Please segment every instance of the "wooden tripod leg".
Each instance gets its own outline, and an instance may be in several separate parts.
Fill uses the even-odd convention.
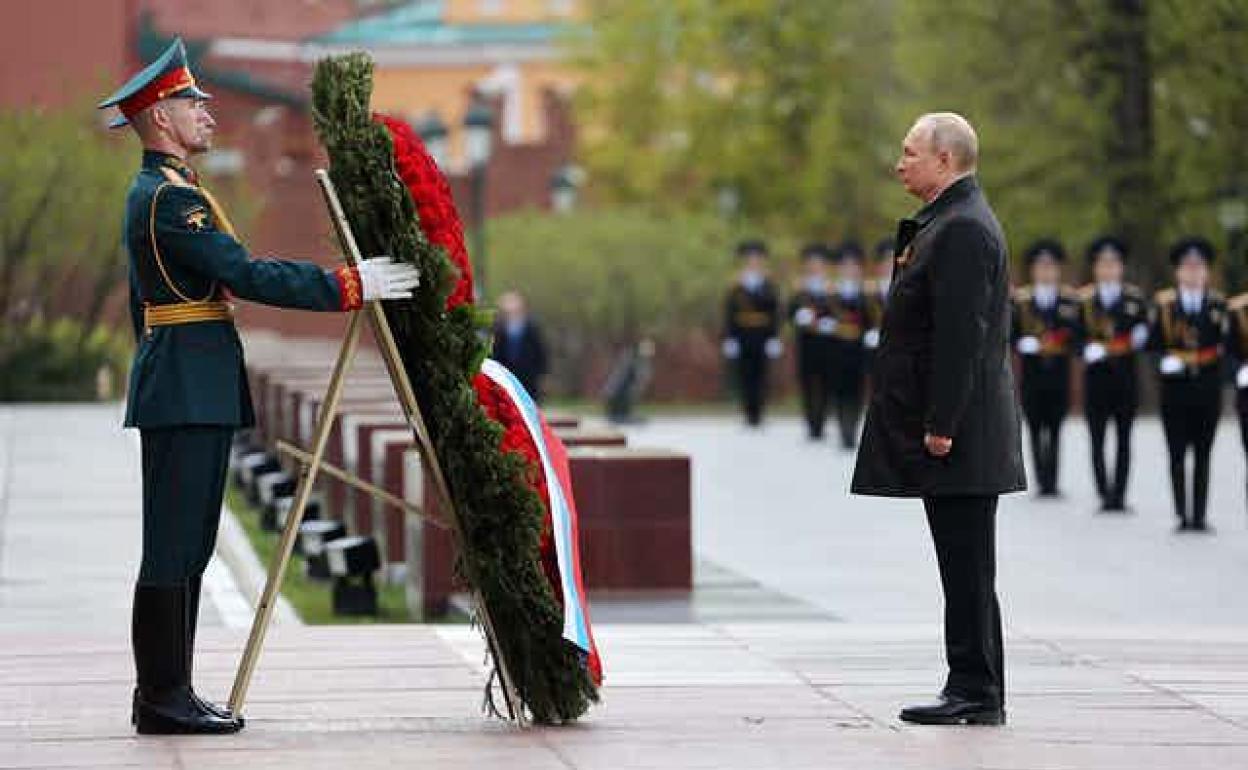
[[[288,515],[278,547],[272,557],[264,590],[256,611],[248,640],[233,685],[228,704],[234,715],[240,715],[245,698],[271,618],[293,547],[323,456],[345,383],[347,370],[356,351],[361,331],[362,312],[353,312],[351,316],[346,336],[335,365],[317,422],[312,449],[311,461],[303,466],[301,476],[292,507]]]

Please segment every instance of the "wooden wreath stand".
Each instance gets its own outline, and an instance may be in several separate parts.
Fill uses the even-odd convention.
[[[317,420],[310,452],[281,442],[278,450],[295,458],[303,466],[294,500],[268,571],[267,579],[228,701],[232,713],[240,715],[274,609],[275,604],[315,480],[321,471],[414,514],[429,515],[423,510],[322,460],[345,383],[346,374],[358,346],[362,317],[367,316],[404,416],[414,433],[426,472],[430,475],[443,516],[434,521],[450,531],[462,554],[463,530],[418,403],[384,311],[378,302],[370,302],[352,314]],[[477,618],[481,624],[493,664],[501,683],[507,718],[522,727],[529,724],[511,672],[496,640],[491,618],[478,590],[472,590]],[[361,262],[361,254],[328,173],[322,168],[314,173],[322,191],[343,255],[353,267]],[[467,580],[476,586],[476,576],[468,573]]]

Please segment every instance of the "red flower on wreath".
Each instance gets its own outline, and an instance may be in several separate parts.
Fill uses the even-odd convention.
[[[392,139],[396,169],[409,192],[417,210],[420,227],[429,241],[444,248],[459,273],[458,280],[447,301],[447,310],[473,301],[473,274],[464,240],[462,222],[455,205],[449,184],[419,137],[407,122],[381,114],[373,116],[386,127]]]

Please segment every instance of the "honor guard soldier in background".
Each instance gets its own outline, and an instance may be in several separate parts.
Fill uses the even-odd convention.
[[[864,292],[867,297],[868,330],[864,335],[864,347],[870,352],[879,345],[879,336],[891,286],[895,246],[893,238],[885,238],[878,242],[875,247],[870,279],[864,283]]]
[[[1175,243],[1169,256],[1175,267],[1176,287],[1161,290],[1156,296],[1150,344],[1161,355],[1158,366],[1161,383],[1161,412],[1170,461],[1170,469],[1178,532],[1208,531],[1206,516],[1211,452],[1221,411],[1222,372],[1221,364],[1227,326],[1227,306],[1223,297],[1208,287],[1210,266],[1214,258],[1214,248],[1203,238],[1188,238]],[[1190,490],[1187,481],[1185,461],[1189,447],[1195,456]]]
[[[827,406],[832,388],[832,335],[836,325],[832,309],[832,287],[827,274],[827,266],[830,256],[827,246],[813,242],[802,249],[803,275],[790,301],[789,317],[795,329],[798,379],[804,414],[807,424],[809,437],[813,440],[822,440],[826,418]]]
[[[1090,433],[1093,468],[1102,511],[1121,512],[1126,510],[1125,495],[1131,464],[1131,433],[1138,406],[1137,354],[1148,342],[1148,302],[1139,287],[1122,282],[1127,249],[1123,242],[1113,236],[1104,236],[1092,242],[1086,251],[1092,269],[1094,282],[1080,291],[1082,329],[1084,334],[1084,410]],[[1112,476],[1107,470],[1104,447],[1107,428],[1112,419],[1115,430],[1116,455]]]
[[[855,241],[848,241],[837,250],[837,279],[831,305],[833,315],[831,359],[833,393],[843,449],[856,448],[859,419],[863,408],[863,388],[866,372],[866,351],[864,345],[864,336],[868,329],[868,300],[863,289],[863,249]]]
[[[143,490],[143,557],[134,595],[132,637],[137,682],[132,705],[132,721],[142,734],[231,733],[242,728],[242,720],[195,695],[190,681],[202,576],[214,548],[232,433],[252,424],[253,418],[240,341],[233,323],[229,296],[285,307],[327,311],[352,311],[369,299],[409,297],[417,278],[414,268],[381,258],[330,271],[312,263],[252,258],[235,236],[227,217],[187,163],[188,156],[209,150],[215,124],[205,105],[210,95],[200,90],[187,66],[183,43],[177,39],[159,58],[99,105],[120,109],[110,127],[132,126],[144,146],[141,165],[126,199],[123,235],[129,258],[130,307],[137,343],[128,392],[125,426],[140,428]]]
[[[1230,300],[1228,304],[1229,322],[1228,336],[1226,342],[1226,350],[1235,363],[1236,410],[1238,415],[1242,445],[1248,457],[1248,293],[1243,293]]]
[[[1022,406],[1029,431],[1038,489],[1040,496],[1056,496],[1058,492],[1060,430],[1069,408],[1070,362],[1079,340],[1080,306],[1075,294],[1061,285],[1061,267],[1066,255],[1060,243],[1051,239],[1043,239],[1033,244],[1025,254],[1033,283],[1016,291],[1013,312],[1012,341],[1022,361],[1021,374]]]
[[[768,248],[762,240],[747,240],[738,245],[736,252],[740,267],[736,283],[729,291],[725,303],[725,325],[722,344],[723,355],[735,364],[738,384],[747,424],[754,427],[761,424],[766,393],[768,361],[782,356],[783,346],[778,337],[780,320],[779,300],[773,284],[768,276]]]

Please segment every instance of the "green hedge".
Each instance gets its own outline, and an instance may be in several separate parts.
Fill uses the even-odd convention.
[[[523,292],[546,335],[553,363],[549,388],[552,396],[596,398],[607,366],[619,352],[645,336],[657,341],[660,353],[656,366],[666,371],[688,368],[689,359],[674,368],[670,350],[701,360],[708,352],[689,349],[690,340],[699,339],[709,346],[711,363],[701,378],[719,378],[718,335],[721,327],[724,293],[736,274],[734,248],[742,237],[766,237],[773,253],[773,275],[785,289],[798,264],[796,239],[753,230],[711,214],[662,212],[642,207],[617,207],[578,210],[564,215],[529,211],[493,219],[488,226],[486,272],[488,303],[510,288]]]
[[[132,347],[128,337],[102,325],[88,330],[77,320],[62,318],[50,321],[38,319],[21,326],[6,326],[0,333],[0,401],[86,401],[115,398],[124,393],[126,374]]]

